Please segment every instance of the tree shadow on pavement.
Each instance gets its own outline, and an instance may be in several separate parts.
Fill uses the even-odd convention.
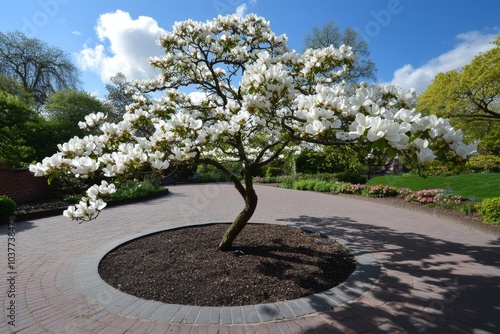
[[[16,221],[14,227],[14,232],[17,234],[36,227],[36,224],[31,221]],[[12,226],[8,223],[3,223],[1,224],[0,225],[0,236],[5,236],[9,234],[9,232],[13,232],[9,230],[10,226]]]
[[[387,332],[425,333],[438,331],[462,333],[470,333],[477,331],[491,333],[500,332],[500,265],[499,246],[490,243],[478,246],[437,239],[425,234],[400,232],[391,228],[355,221],[348,217],[321,217],[302,216],[280,219],[279,221],[291,222],[296,226],[316,229],[334,237],[340,238],[371,251],[383,267],[382,273],[372,289],[359,298],[337,307],[323,314],[331,324],[326,324],[318,328],[304,328],[305,333]]]

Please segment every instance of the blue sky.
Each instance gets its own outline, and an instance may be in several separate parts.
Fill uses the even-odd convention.
[[[304,38],[316,26],[320,27],[330,20],[342,29],[347,26],[358,29],[368,43],[371,57],[378,69],[377,77],[379,82],[396,84],[421,91],[425,89],[436,73],[450,70],[467,64],[476,54],[488,50],[494,37],[500,35],[500,0],[341,0],[310,0],[304,1],[282,0],[201,0],[157,1],[117,0],[95,1],[61,0],[24,0],[11,2],[0,14],[0,32],[19,30],[70,53],[82,72],[83,89],[100,97],[106,95],[105,84],[114,73],[122,72],[130,79],[141,79],[154,75],[146,60],[149,55],[161,54],[161,50],[154,42],[160,33],[170,30],[174,22],[189,19],[204,21],[211,19],[220,14],[253,13],[264,17],[271,22],[272,29],[278,34],[287,34],[291,49],[302,50]]]

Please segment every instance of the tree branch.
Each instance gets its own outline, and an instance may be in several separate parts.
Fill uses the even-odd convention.
[[[243,198],[244,200],[246,197],[246,190],[245,188],[237,177],[232,173],[223,165],[219,162],[208,158],[204,158],[204,159],[197,158],[195,161],[198,163],[202,163],[211,165],[215,167],[225,174],[233,183],[240,194]]]
[[[290,141],[286,141],[282,143],[281,147],[277,149],[275,153],[274,153],[267,159],[260,162],[254,164],[255,167],[260,167],[265,165],[277,158],[288,145]],[[260,161],[258,160],[262,159],[263,153],[265,152],[264,149],[261,153],[256,161]],[[276,144],[268,145],[265,147],[269,146],[269,148],[270,148],[278,143],[274,143]]]

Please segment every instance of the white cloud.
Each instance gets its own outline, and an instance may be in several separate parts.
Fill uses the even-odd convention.
[[[458,43],[453,49],[434,58],[418,68],[414,68],[411,64],[407,64],[395,71],[391,84],[397,85],[406,88],[414,88],[418,92],[424,91],[438,73],[445,72],[459,68],[471,62],[474,57],[481,52],[486,52],[494,46],[490,43],[496,38],[497,34],[485,34],[475,31],[464,33],[456,36]]]
[[[249,8],[247,4],[248,3],[243,2],[243,3],[239,5],[236,9],[235,13],[241,18],[242,18],[246,15]],[[257,0],[249,0],[248,2],[252,7],[257,5]]]
[[[77,35],[82,35],[80,31],[75,31],[77,30],[73,31],[72,30],[72,34]]]
[[[197,91],[193,92],[188,93],[188,95],[193,102],[194,103],[200,103],[207,98],[207,95],[205,93]]]
[[[239,5],[236,10],[236,14],[240,17],[244,17],[248,8],[248,7],[246,3],[242,3],[244,4]]]
[[[150,17],[144,16],[139,16],[136,20],[132,19],[129,13],[119,10],[114,12],[102,14],[99,18],[95,30],[100,43],[94,46],[84,45],[82,50],[77,55],[77,60],[83,70],[88,70],[97,73],[103,82],[109,82],[110,77],[119,72],[124,73],[128,80],[146,79],[155,77],[159,72],[148,63],[149,57],[163,54],[161,47],[156,44],[158,37],[166,31],[159,27],[156,21]]]

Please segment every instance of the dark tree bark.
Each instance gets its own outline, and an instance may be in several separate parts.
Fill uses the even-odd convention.
[[[197,163],[209,164],[217,168],[221,171],[228,177],[244,200],[244,207],[230,226],[226,230],[222,239],[218,246],[218,250],[226,251],[231,250],[233,242],[249,221],[253,215],[257,206],[258,198],[253,185],[253,173],[255,166],[247,165],[244,172],[244,186],[241,182],[239,178],[228,170],[224,165],[217,161],[210,159],[197,159]]]
[[[252,216],[255,211],[257,205],[258,199],[257,195],[253,187],[253,182],[251,173],[247,172],[245,176],[245,194],[244,196],[245,204],[244,208],[236,218],[232,224],[228,227],[219,245],[219,250],[226,251],[231,249],[233,242],[246,225]]]

